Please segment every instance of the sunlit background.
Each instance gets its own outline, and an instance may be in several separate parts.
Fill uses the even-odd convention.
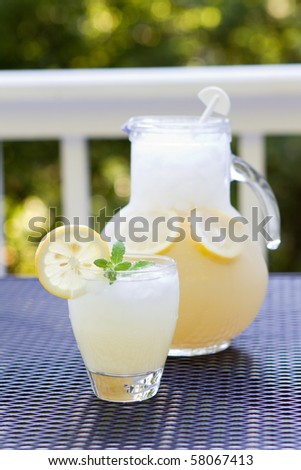
[[[1,70],[76,68],[188,66],[300,63],[301,55],[301,2],[293,0],[147,0],[33,0],[0,0],[0,66]],[[37,214],[48,217],[48,207],[60,207],[59,151],[58,142],[30,142],[4,142],[6,211],[5,233],[7,240],[6,262],[9,273],[34,274],[33,260],[36,246],[27,243],[29,219]],[[301,136],[267,137],[268,176],[279,202],[282,215],[282,247],[270,257],[270,271],[301,271],[301,222],[299,217],[301,196]],[[127,203],[130,194],[129,145],[127,141],[90,141],[93,215],[97,214],[100,207],[107,207],[108,214]]]

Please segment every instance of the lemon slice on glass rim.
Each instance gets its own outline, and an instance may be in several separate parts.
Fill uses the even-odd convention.
[[[195,225],[195,230],[191,229],[191,233],[192,241],[197,250],[206,255],[219,261],[229,261],[235,259],[241,254],[243,247],[248,235],[246,225],[242,223],[239,219],[219,211],[218,210],[200,210],[197,215],[202,217],[202,222]]]
[[[49,232],[41,241],[36,252],[35,259],[35,264],[36,270],[39,280],[45,289],[54,295],[62,298],[69,299],[75,298],[85,293],[85,287],[87,279],[97,279],[103,276],[101,270],[94,265],[94,260],[101,258],[109,259],[110,254],[108,245],[100,236],[97,232],[87,226],[81,225],[70,225],[66,226],[61,226]]]

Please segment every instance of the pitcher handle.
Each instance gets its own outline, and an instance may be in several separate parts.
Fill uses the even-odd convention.
[[[232,155],[231,176],[231,180],[246,183],[250,186],[256,195],[260,203],[260,207],[264,217],[271,216],[267,224],[267,231],[269,235],[269,239],[266,242],[268,248],[272,250],[277,249],[281,241],[280,236],[280,216],[278,204],[273,191],[269,184],[251,165],[234,155]]]

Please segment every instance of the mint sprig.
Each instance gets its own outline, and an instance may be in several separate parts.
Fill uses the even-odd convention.
[[[97,267],[104,269],[104,276],[108,279],[110,284],[113,284],[117,280],[117,276],[118,272],[123,271],[133,271],[138,270],[142,268],[154,265],[154,263],[149,261],[143,260],[139,260],[132,263],[128,261],[124,261],[123,259],[126,251],[124,243],[120,241],[114,242],[109,261],[103,258],[95,260],[94,263]]]

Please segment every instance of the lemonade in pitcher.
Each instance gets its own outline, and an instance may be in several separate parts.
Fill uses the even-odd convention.
[[[198,117],[176,116],[144,116],[130,119],[124,128],[131,141],[131,196],[129,204],[113,217],[104,229],[104,235],[112,242],[119,238],[126,243],[128,253],[148,252],[163,254],[176,260],[180,281],[180,303],[179,316],[170,355],[199,355],[221,351],[229,345],[231,340],[248,326],[259,311],[265,296],[268,280],[268,271],[253,226],[236,211],[230,202],[230,181],[235,180],[247,182],[256,192],[261,203],[263,215],[270,215],[265,224],[268,248],[276,248],[279,243],[279,215],[276,201],[269,185],[253,168],[230,153],[231,132],[229,120],[224,117],[211,117],[203,123]]]

